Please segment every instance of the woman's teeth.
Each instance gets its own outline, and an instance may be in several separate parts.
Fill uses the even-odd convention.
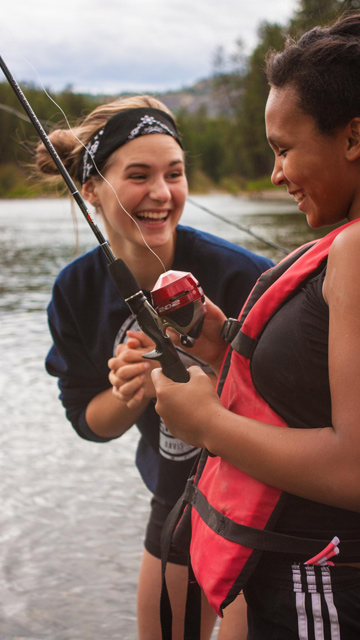
[[[296,202],[299,203],[304,199],[305,195],[305,193],[301,191],[297,191],[299,192],[295,192],[292,194]]]
[[[152,220],[157,221],[166,219],[168,215],[168,212],[163,212],[147,211],[145,212],[141,212],[136,214],[136,217],[142,220]]]

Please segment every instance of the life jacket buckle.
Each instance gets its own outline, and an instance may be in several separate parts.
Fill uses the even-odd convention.
[[[221,336],[224,341],[231,343],[239,331],[241,326],[238,320],[232,318],[228,318],[224,323],[222,329]]]

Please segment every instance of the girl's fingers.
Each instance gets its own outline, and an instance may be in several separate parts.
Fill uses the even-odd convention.
[[[137,371],[132,370],[135,368],[131,367],[131,371],[128,376],[126,371],[125,374],[122,368],[121,371],[121,375],[119,375],[115,372],[109,372],[109,380],[112,385],[119,389],[123,386],[130,383],[134,380],[140,379],[144,380],[145,376],[145,372],[142,368]]]
[[[145,376],[144,375],[140,375],[125,383],[117,387],[119,391],[123,398],[129,400],[138,392],[140,388],[143,388]]]
[[[155,345],[152,339],[146,334],[142,331],[134,331],[130,330],[126,332],[128,339],[129,339],[127,344],[130,345],[130,340],[132,340],[137,341],[140,346],[144,348],[150,349],[154,349]]]
[[[109,373],[109,379],[112,385],[119,386],[123,383],[130,380],[135,377],[140,375],[144,375],[150,368],[150,363],[142,362],[137,364],[131,365],[125,365],[115,370],[111,369]]]
[[[113,386],[112,391],[115,397],[124,402],[125,402],[126,406],[130,409],[136,408],[141,402],[143,398],[144,394],[144,390],[143,387],[138,390],[130,399],[126,396],[122,396],[124,395],[115,387],[114,388]]]
[[[143,387],[139,389],[139,390],[133,397],[133,398],[126,403],[128,408],[131,409],[136,408],[141,402],[144,396],[144,389]]]
[[[141,342],[135,337],[130,337],[127,341],[126,343],[120,343],[116,348],[116,356],[118,356],[124,351],[128,349],[133,349],[131,350],[137,349],[141,347]]]
[[[150,368],[150,363],[143,361],[137,364],[125,365],[116,371],[115,374],[120,378],[125,380],[129,380],[134,377],[140,375],[145,374]]]
[[[108,360],[108,367],[115,371],[121,367],[125,365],[135,363],[139,363],[148,364],[141,355],[146,352],[143,350],[138,350],[126,349],[121,352],[121,354]]]

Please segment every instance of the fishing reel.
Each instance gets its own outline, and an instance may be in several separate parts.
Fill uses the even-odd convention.
[[[192,274],[188,272],[176,271],[170,270],[160,276],[151,292],[152,303],[156,311],[163,322],[165,327],[169,326],[175,329],[180,335],[181,344],[186,347],[192,347],[195,340],[200,336],[206,312],[206,306],[204,293],[199,283]]]

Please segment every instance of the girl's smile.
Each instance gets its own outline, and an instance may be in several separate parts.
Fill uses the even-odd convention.
[[[272,183],[278,186],[285,184],[289,192],[298,204],[298,209],[306,214],[309,225],[314,228],[337,223],[347,217],[351,220],[353,196],[357,183],[357,171],[354,171],[354,163],[350,162],[348,152],[351,144],[348,126],[341,127],[331,134],[326,135],[319,131],[315,119],[300,108],[296,89],[290,85],[283,88],[271,88],[266,109],[266,124],[268,140],[275,153],[275,161],[272,176]],[[342,188],[337,188],[341,182]]]
[[[99,178],[90,178],[83,188],[89,200],[99,202],[110,243],[118,253],[131,246],[145,246],[144,241],[153,249],[160,248],[173,243],[174,232],[182,213],[187,195],[187,183],[185,175],[184,154],[177,142],[170,135],[152,134],[132,140],[115,151],[110,158],[104,173],[105,181]]]

